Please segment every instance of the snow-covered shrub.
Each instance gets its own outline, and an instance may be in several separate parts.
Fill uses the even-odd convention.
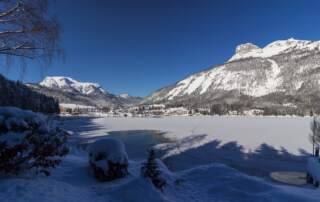
[[[68,154],[68,148],[66,147],[66,143],[68,135],[66,132],[50,123],[46,120],[45,116],[28,111],[13,107],[0,107],[0,172],[15,174],[19,174],[20,171],[33,169],[38,173],[50,174],[49,168],[54,167],[60,163],[59,157]]]
[[[98,180],[103,181],[109,181],[126,176],[128,173],[128,156],[125,149],[123,142],[117,139],[111,138],[104,138],[106,139],[97,140],[96,142],[92,143],[89,149],[89,161],[92,168],[95,176]]]
[[[153,149],[152,148],[149,152],[149,155],[147,160],[143,165],[141,169],[141,174],[145,177],[150,179],[154,186],[162,191],[163,191],[164,186],[167,184],[166,180],[163,178],[162,173],[163,168],[165,167],[161,161],[161,160],[155,158],[155,154]]]

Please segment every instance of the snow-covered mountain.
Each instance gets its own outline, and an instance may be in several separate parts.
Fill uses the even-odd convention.
[[[229,60],[229,62],[241,59],[250,58],[268,58],[277,55],[282,54],[289,53],[295,50],[302,50],[311,51],[315,50],[319,51],[320,45],[320,41],[319,41],[298,40],[291,38],[287,40],[280,40],[273,42],[269,44],[263,48],[259,48],[259,47],[251,43],[242,44],[238,46],[237,46],[235,55],[232,56]]]
[[[209,105],[216,102],[219,103],[223,102],[229,104],[235,103],[242,104],[250,98],[252,107],[263,107],[263,105],[275,105],[282,106],[288,102],[298,105],[305,105],[316,104],[315,101],[320,100],[318,92],[320,92],[320,41],[315,41],[297,40],[291,38],[287,40],[281,40],[273,42],[262,48],[250,43],[248,43],[237,46],[235,53],[226,63],[212,67],[209,69],[189,76],[173,85],[161,89],[155,92],[146,98],[143,102],[170,103],[189,105]]]
[[[136,97],[132,97],[128,95],[128,97],[124,96],[118,96],[108,92],[102,88],[99,84],[95,83],[85,82],[80,82],[74,79],[69,77],[57,76],[51,76],[46,78],[38,84],[28,84],[29,87],[43,94],[45,94],[55,98],[61,103],[83,105],[87,106],[104,107],[121,107],[127,105],[134,104],[141,101],[141,98],[137,99]]]
[[[55,76],[47,76],[43,81],[39,83],[39,85],[52,89],[59,89],[63,91],[72,92],[77,92],[83,94],[89,95],[94,94],[106,93],[106,92],[100,85],[96,83],[82,82],[76,81],[76,80],[69,77]]]
[[[123,93],[118,95],[119,97],[127,99],[131,97],[128,93]]]
[[[119,94],[118,97],[123,99],[126,100],[127,105],[128,104],[136,104],[140,103],[143,99],[142,97],[134,96],[129,95],[131,94],[125,93],[121,93],[123,94]]]

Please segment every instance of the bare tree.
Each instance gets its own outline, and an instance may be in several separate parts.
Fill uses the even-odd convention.
[[[311,132],[310,136],[310,140],[312,144],[313,148],[313,155],[315,155],[315,147],[319,145],[320,141],[320,122],[319,118],[313,117],[313,119],[310,126]]]
[[[48,0],[0,0],[0,55],[5,56],[8,62],[15,57],[20,58],[22,63],[26,64],[25,59],[34,59],[48,63],[50,63],[53,57],[61,53],[61,50],[59,46],[59,35],[60,31],[58,22],[55,18],[48,15]]]

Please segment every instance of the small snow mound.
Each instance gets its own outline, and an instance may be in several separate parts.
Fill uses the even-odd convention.
[[[125,149],[123,142],[118,139],[112,138],[107,138],[96,141],[89,147],[90,160],[94,162],[97,157],[97,155],[104,154],[105,160],[108,160],[114,163],[119,163],[123,164],[128,163],[128,156]]]
[[[110,194],[112,197],[112,201],[123,202],[131,201],[132,202],[162,202],[177,201],[175,200],[170,200],[166,198],[164,194],[163,194],[159,191],[153,186],[144,178],[140,177],[141,178],[137,178],[122,186],[119,186],[112,190]],[[177,198],[172,198],[175,199]]]
[[[89,148],[89,161],[97,179],[103,181],[109,181],[118,178],[126,176],[128,172],[127,170],[128,164],[128,156],[124,146],[123,142],[117,139],[113,138],[107,138],[98,140],[92,144]]]

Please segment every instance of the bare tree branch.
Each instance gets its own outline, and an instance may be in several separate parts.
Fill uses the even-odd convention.
[[[0,23],[7,23],[12,22],[18,19],[16,18],[13,18],[9,19],[0,19]]]
[[[56,19],[48,15],[47,10],[48,5],[47,0],[0,0],[0,7],[7,10],[0,12],[0,55],[6,56],[6,59],[10,60],[10,57],[17,57],[29,59],[35,59],[50,63],[54,57],[58,55],[62,52],[60,46],[60,32],[59,25]]]
[[[0,18],[2,18],[8,16],[18,10],[21,5],[21,4],[20,0],[17,4],[16,2],[16,5],[10,9],[6,11],[0,13]]]
[[[20,54],[9,52],[2,52],[1,54],[12,56],[23,57],[24,58],[31,59],[35,59],[35,57],[26,55],[24,54]]]
[[[5,31],[0,31],[0,38],[1,36],[1,35],[16,34],[26,33],[28,31],[26,30],[7,30]]]

